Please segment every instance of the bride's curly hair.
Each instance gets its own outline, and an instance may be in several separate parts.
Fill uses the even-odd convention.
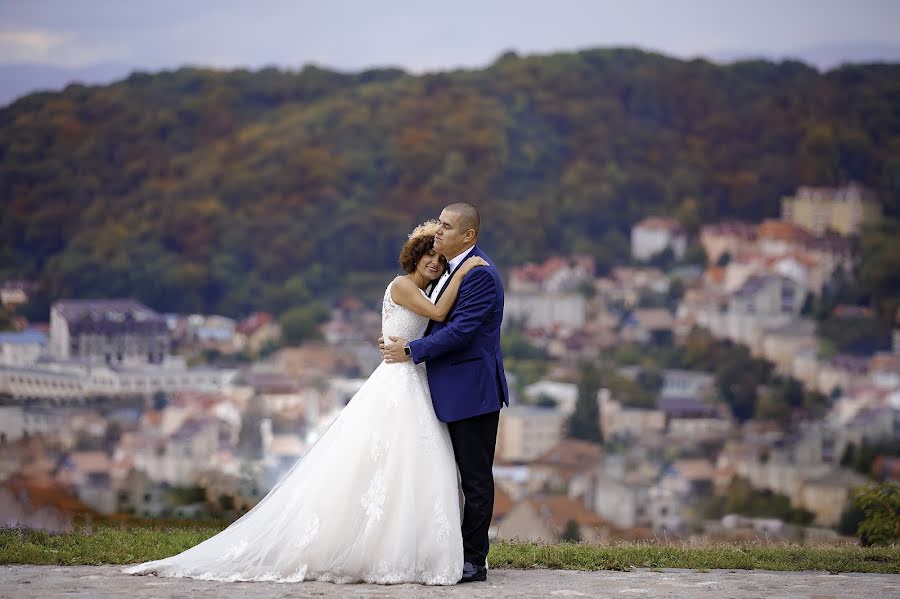
[[[414,273],[419,260],[430,250],[433,249],[435,234],[440,225],[437,220],[430,220],[416,227],[410,234],[407,241],[404,245],[399,256],[399,262],[405,273]],[[440,260],[445,270],[450,266],[445,258],[442,254]]]

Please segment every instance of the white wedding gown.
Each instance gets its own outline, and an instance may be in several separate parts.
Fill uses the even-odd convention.
[[[396,583],[455,584],[461,579],[464,558],[460,527],[461,505],[455,460],[446,425],[437,420],[432,405],[424,366],[409,362],[379,365],[327,431],[255,507],[221,533],[173,557],[128,567],[125,573],[191,577],[204,580],[297,582],[306,580],[392,584]],[[383,334],[415,339],[423,335],[428,319],[392,302],[389,284],[382,305]]]

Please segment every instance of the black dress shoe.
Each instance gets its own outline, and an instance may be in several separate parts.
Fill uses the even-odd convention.
[[[476,566],[468,562],[464,563],[463,575],[459,583],[464,583],[480,581],[486,581],[487,572],[487,568],[483,566]]]

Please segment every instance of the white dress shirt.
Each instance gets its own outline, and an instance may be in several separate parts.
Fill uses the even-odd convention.
[[[449,261],[449,267],[438,281],[431,293],[430,297],[434,302],[445,285],[446,285],[452,274],[468,256],[475,246],[473,245],[472,247],[458,255]]]

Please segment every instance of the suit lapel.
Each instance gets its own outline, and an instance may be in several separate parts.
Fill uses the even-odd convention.
[[[462,263],[462,261],[451,273],[446,283],[441,289],[434,301],[434,303],[438,303],[437,302],[446,290]],[[466,256],[466,260],[467,259],[473,256],[481,256],[480,252],[476,244],[470,253]]]
[[[446,282],[439,292],[437,296],[434,301],[435,305],[439,301],[441,297],[446,290],[453,278],[456,274],[456,269],[450,273],[450,275]]]
[[[445,284],[441,289],[434,301],[435,305],[437,303],[450,284],[450,283],[457,272],[461,263],[451,273]],[[482,256],[476,244],[466,258],[467,259],[473,256]],[[430,320],[426,328],[425,335],[429,334],[434,323],[435,322]],[[451,314],[453,309],[451,306]]]

